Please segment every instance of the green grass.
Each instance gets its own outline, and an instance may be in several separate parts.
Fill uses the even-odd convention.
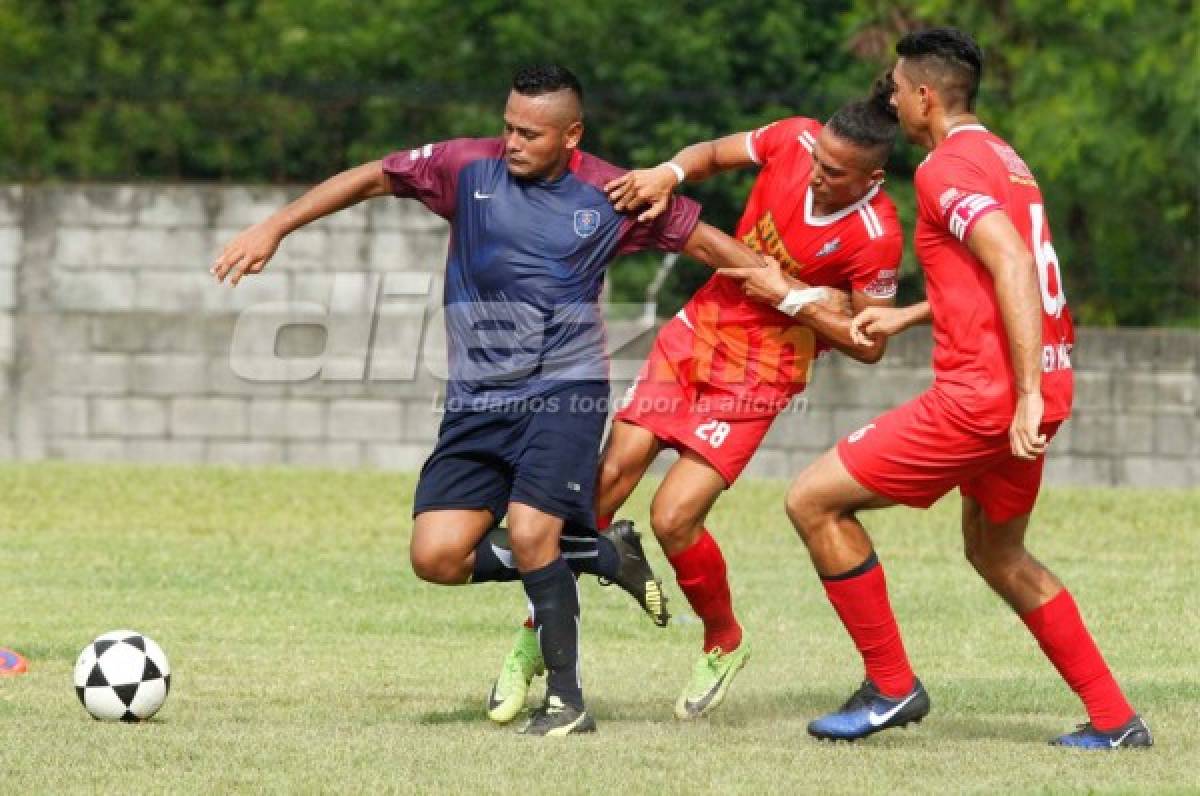
[[[961,560],[955,497],[926,512],[890,510],[869,517],[911,656],[935,703],[931,717],[916,729],[886,733],[856,745],[818,745],[804,731],[807,719],[838,704],[858,684],[861,668],[781,510],[784,484],[746,481],[719,502],[711,523],[727,554],[738,610],[756,649],[722,709],[709,720],[685,725],[672,719],[672,703],[698,650],[699,625],[685,617],[658,631],[621,593],[584,582],[584,683],[601,728],[597,736],[552,741],[525,738],[486,722],[481,705],[525,603],[516,583],[445,589],[417,582],[406,562],[413,477],[392,474],[40,464],[0,466],[0,641],[30,657],[30,674],[0,681],[0,780],[10,793],[235,791],[440,792],[960,792],[1195,791],[1200,740],[1200,641],[1197,634],[1200,492],[1056,489],[1043,496],[1031,546],[1070,585],[1119,679],[1155,731],[1157,746],[1146,752],[1088,754],[1048,748],[1044,741],[1084,720],[1080,707],[1016,620]],[[159,640],[174,665],[173,693],[158,718],[142,726],[93,723],[77,702],[69,681],[75,655],[92,636],[117,627],[133,627]],[[626,510],[644,523],[648,484]],[[686,606],[672,582],[669,594],[678,613]]]

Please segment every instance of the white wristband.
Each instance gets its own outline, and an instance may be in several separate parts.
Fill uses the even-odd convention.
[[[776,305],[776,309],[790,316],[794,316],[805,306],[825,299],[827,294],[826,289],[822,287],[812,287],[801,289],[791,289],[780,302]]]
[[[686,178],[686,173],[683,168],[673,161],[667,161],[659,165],[663,165],[669,168],[674,174],[677,180],[677,184],[680,184],[684,182]]]

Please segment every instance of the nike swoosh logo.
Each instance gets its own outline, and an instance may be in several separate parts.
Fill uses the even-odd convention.
[[[873,709],[869,713],[868,720],[872,727],[877,727],[885,723],[895,716],[899,711],[915,698],[918,692],[915,691],[898,704],[882,715],[875,713]]]
[[[497,559],[507,568],[515,568],[514,559],[512,551],[501,548],[492,543],[491,546],[493,552]]]
[[[1109,741],[1111,748],[1116,748],[1122,744],[1124,740],[1138,728],[1136,727],[1132,727],[1117,739]]]
[[[474,193],[474,198],[477,200],[484,200],[492,198],[493,194],[484,194],[476,190]]]

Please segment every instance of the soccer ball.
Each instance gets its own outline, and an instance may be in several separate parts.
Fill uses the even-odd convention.
[[[89,714],[97,720],[135,722],[150,718],[162,707],[170,688],[170,670],[168,660],[160,647],[150,638],[131,630],[116,630],[100,636],[82,650],[75,666],[73,679],[77,696]]]

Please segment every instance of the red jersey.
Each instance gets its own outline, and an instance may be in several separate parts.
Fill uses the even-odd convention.
[[[897,275],[904,237],[893,203],[877,185],[861,200],[831,215],[819,216],[813,213],[813,196],[809,185],[815,141],[823,126],[815,120],[798,117],[778,121],[746,135],[749,157],[762,166],[736,230],[737,238],[755,250],[775,257],[787,273],[811,285],[861,292],[877,298],[893,298],[897,289]],[[803,389],[809,378],[814,357],[829,348],[809,328],[770,306],[744,296],[738,282],[717,273],[697,292],[680,313],[681,319],[695,330],[700,345],[709,345],[710,351],[697,357],[696,380],[715,385],[735,395],[786,400]]]
[[[1026,164],[1008,144],[978,124],[956,127],[915,172],[918,207],[915,250],[926,276],[926,290],[933,317],[935,389],[947,396],[961,411],[963,423],[983,433],[1006,431],[1015,412],[1015,382],[1008,341],[990,273],[964,243],[975,223],[989,212],[1005,211],[1035,257],[1043,311],[1042,392],[1045,405],[1044,421],[1062,420],[1069,415],[1074,387],[1070,356],[1075,338],[1040,189]]]

